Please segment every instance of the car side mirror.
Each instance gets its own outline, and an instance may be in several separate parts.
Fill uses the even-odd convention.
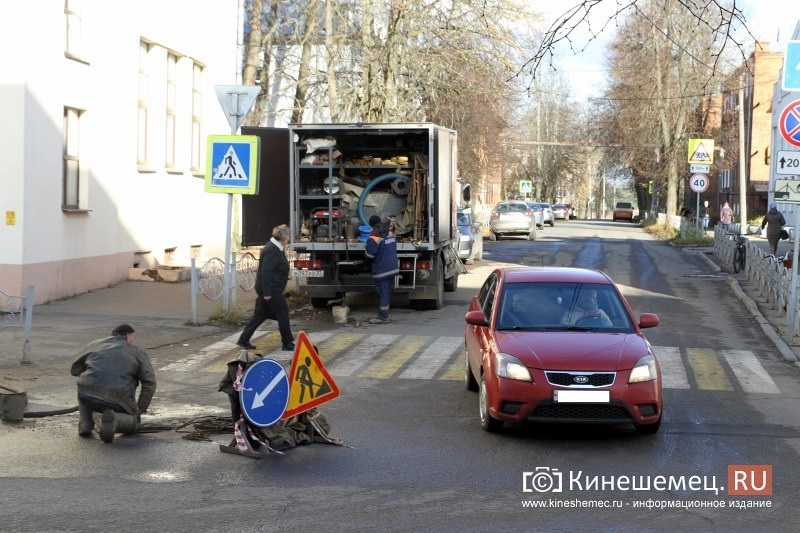
[[[659,325],[659,318],[656,314],[648,313],[641,313],[639,321],[639,327],[643,329],[655,327]]]
[[[466,313],[465,318],[466,322],[471,325],[485,327],[489,326],[485,313],[481,310],[474,310]]]

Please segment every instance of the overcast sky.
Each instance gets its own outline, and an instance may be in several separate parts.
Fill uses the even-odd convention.
[[[571,82],[573,98],[583,102],[589,97],[599,95],[603,89],[608,68],[605,61],[607,45],[614,36],[614,26],[613,21],[596,40],[590,40],[591,34],[584,31],[574,35],[574,47],[580,49],[585,46],[585,50],[575,56],[566,45],[559,48],[553,62],[556,69],[568,76]],[[791,39],[796,25],[800,20],[800,0],[736,0],[737,7],[742,10],[749,30],[758,41],[770,42],[773,50],[785,50],[787,41]],[[576,0],[563,0],[557,3],[550,0],[532,0],[531,8],[543,12],[545,29],[567,10],[580,2]],[[614,12],[616,7],[616,0],[604,0],[592,9],[592,25],[597,31]],[[752,48],[752,38],[746,36],[750,50]],[[546,63],[543,68],[549,68]]]

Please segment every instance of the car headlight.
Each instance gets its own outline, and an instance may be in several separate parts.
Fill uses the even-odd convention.
[[[500,352],[495,355],[495,372],[497,376],[516,380],[527,381],[533,381],[527,368],[520,360],[513,356],[505,353]]]
[[[639,360],[633,368],[629,378],[628,383],[635,383],[656,380],[658,377],[658,372],[655,357],[652,355],[647,355]]]

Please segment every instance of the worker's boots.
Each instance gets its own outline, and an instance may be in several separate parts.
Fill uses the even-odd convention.
[[[83,437],[91,437],[94,426],[93,410],[80,399],[78,401],[79,415],[78,434]]]
[[[115,433],[119,432],[128,435],[138,432],[139,424],[137,417],[124,413],[119,413],[109,409],[103,412],[100,428],[100,437],[103,442],[109,443],[113,442]]]

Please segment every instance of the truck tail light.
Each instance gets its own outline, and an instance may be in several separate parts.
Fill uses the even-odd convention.
[[[417,262],[416,266],[417,270],[431,270],[431,262],[428,260],[425,260],[421,261],[417,261]]]
[[[294,260],[294,268],[298,270],[307,269],[317,270],[323,268],[323,264],[321,260],[303,259],[301,260]]]

